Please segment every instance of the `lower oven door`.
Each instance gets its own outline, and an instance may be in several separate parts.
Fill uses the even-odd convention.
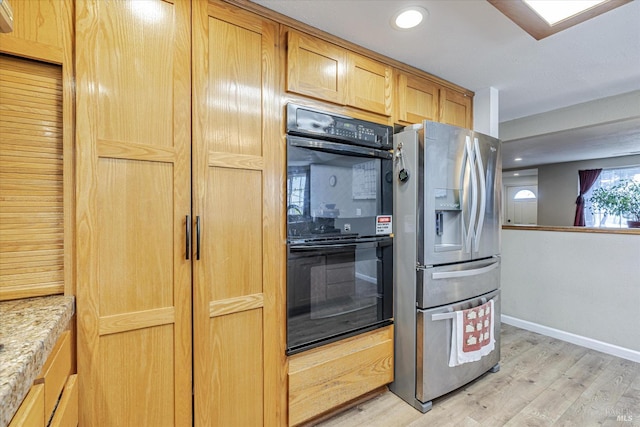
[[[292,354],[352,335],[391,323],[392,311],[392,238],[380,238],[371,241],[345,244],[301,245],[289,245],[288,250],[287,273],[287,353]]]
[[[453,304],[436,308],[417,311],[417,331],[416,354],[417,358],[416,373],[416,398],[424,403],[450,392],[462,386],[475,379],[499,363],[500,355],[500,289],[486,294]],[[464,310],[482,305],[493,298],[494,303],[494,322],[493,329],[495,340],[495,346],[494,350],[477,361],[465,363],[454,367],[449,367],[452,337],[452,316],[445,316],[449,314],[453,315],[455,311]]]

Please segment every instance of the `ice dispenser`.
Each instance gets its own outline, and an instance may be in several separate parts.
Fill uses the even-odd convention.
[[[462,227],[462,213],[460,201],[460,190],[456,189],[435,189],[434,214],[435,229],[434,250],[437,252],[460,250],[462,247],[463,232]]]

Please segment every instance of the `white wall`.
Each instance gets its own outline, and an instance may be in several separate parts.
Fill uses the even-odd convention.
[[[584,339],[581,344],[598,349],[602,346],[623,357],[640,362],[640,271],[640,235],[624,234],[517,230],[502,230],[502,314],[508,317],[562,332],[569,337],[573,334]]]

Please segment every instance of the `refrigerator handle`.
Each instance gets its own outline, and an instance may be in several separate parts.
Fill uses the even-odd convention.
[[[500,264],[498,261],[487,266],[475,269],[457,271],[443,272],[436,272],[432,273],[432,279],[436,280],[441,279],[445,279],[465,277],[472,276],[480,275],[496,269]]]
[[[478,221],[478,223],[475,229],[474,252],[478,251],[482,232],[486,208],[486,183],[485,172],[481,154],[479,144],[479,140],[475,136],[474,141],[475,158],[477,162],[478,170],[479,185],[478,185],[480,192],[479,196],[480,202]]]
[[[467,153],[467,156],[470,167],[470,176],[471,180],[469,194],[471,198],[471,205],[469,219],[469,224],[466,236],[465,237],[465,247],[467,252],[472,251],[472,239],[474,235],[476,223],[478,195],[476,194],[477,190],[477,178],[475,164],[476,164],[475,157],[475,152],[471,144],[471,140],[469,136],[466,136],[466,140],[465,149]]]

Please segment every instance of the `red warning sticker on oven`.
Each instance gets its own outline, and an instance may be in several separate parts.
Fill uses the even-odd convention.
[[[377,215],[376,218],[376,235],[387,235],[392,234],[392,215]]]

